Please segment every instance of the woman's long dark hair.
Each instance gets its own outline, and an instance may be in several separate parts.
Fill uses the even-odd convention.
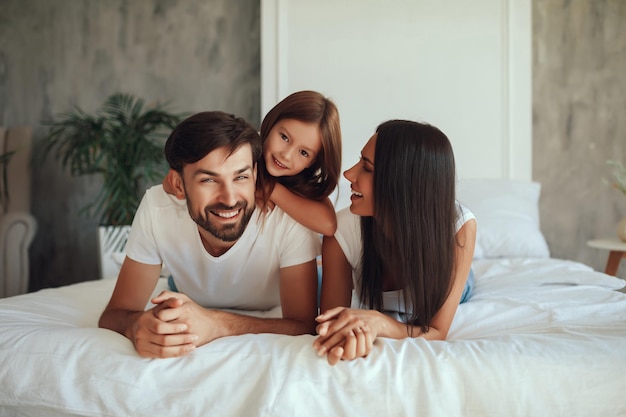
[[[428,331],[431,321],[446,300],[451,288],[454,265],[456,240],[455,235],[456,206],[455,199],[455,166],[452,148],[448,138],[438,129],[430,125],[401,120],[392,120],[378,125],[375,149],[373,186],[374,200],[374,216],[361,218],[363,242],[362,274],[360,286],[361,301],[373,309],[382,310],[383,281],[385,276],[392,279],[397,289],[403,289],[408,324],[421,327],[422,332]]]
[[[273,177],[268,173],[263,156],[259,161],[257,180],[257,189],[265,191],[265,203],[269,198],[276,180],[293,192],[308,199],[321,200],[330,195],[337,185],[341,169],[341,134],[338,110],[333,102],[318,92],[305,90],[293,93],[285,98],[269,111],[263,120],[260,131],[261,140],[264,145],[271,130],[275,124],[284,119],[293,119],[301,122],[317,124],[320,130],[322,141],[322,147],[313,164],[295,176]]]

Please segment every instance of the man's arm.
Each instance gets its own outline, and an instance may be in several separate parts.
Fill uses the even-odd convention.
[[[164,322],[158,317],[161,311],[181,306],[181,300],[172,297],[164,300],[151,310],[143,311],[153,291],[160,274],[161,266],[144,264],[126,258],[120,271],[115,288],[109,302],[99,320],[99,327],[115,331],[130,339],[141,356],[152,357],[168,357],[184,355],[195,348],[194,342],[198,339],[197,335],[189,333],[186,324],[178,322]]]
[[[314,333],[317,310],[317,272],[315,260],[280,269],[280,288],[283,319],[257,318],[224,311],[205,309],[183,294],[166,291],[151,300],[157,306],[147,311],[143,311],[159,277],[160,266],[141,264],[126,257],[114,291],[110,301],[100,318],[99,327],[111,329],[127,337],[133,342],[138,353],[146,357],[168,357],[183,356],[199,346],[221,337],[251,333],[274,333],[291,335],[308,334]]]
[[[179,307],[164,309],[155,314],[163,321],[169,323],[174,322],[184,324],[188,327],[189,332],[199,336],[198,346],[212,341],[217,338],[235,335],[269,333],[290,335],[311,334],[315,333],[315,318],[317,314],[317,269],[315,259],[302,264],[281,268],[280,273],[280,290],[281,306],[283,318],[260,318],[224,311],[203,308],[183,294],[164,292],[152,301],[158,303],[174,298],[178,298],[183,302]]]

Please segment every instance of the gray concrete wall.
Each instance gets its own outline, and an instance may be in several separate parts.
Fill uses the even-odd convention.
[[[40,123],[76,104],[91,112],[111,93],[119,90],[139,95],[148,100],[171,100],[176,111],[222,109],[239,114],[258,125],[260,109],[260,9],[259,0],[1,0],[0,5],[0,124],[11,126],[23,124],[34,125],[36,142],[46,133]],[[586,247],[587,239],[614,235],[617,223],[626,213],[626,197],[601,182],[611,174],[605,163],[606,159],[626,160],[626,2],[621,0],[533,0],[533,178],[544,185],[540,203],[543,229],[554,257],[583,261],[602,271],[608,253]],[[32,206],[40,228],[32,248],[32,289],[94,279],[97,275],[96,223],[77,214],[80,207],[96,194],[98,180],[68,177],[53,160],[33,166]],[[619,275],[626,277],[624,261]]]
[[[626,196],[602,182],[612,177],[605,160],[611,159],[626,163],[626,0],[533,0],[533,179],[543,184],[540,208],[542,227],[554,257],[579,260],[603,272],[608,252],[586,247],[587,240],[600,237],[616,237],[616,228],[620,219],[626,215]],[[622,260],[622,268],[617,275],[626,278],[626,262]]]
[[[11,126],[24,124],[35,126],[35,141],[39,142],[47,130],[40,124],[77,104],[88,112],[94,111],[109,94],[118,91],[132,93],[148,101],[169,100],[173,111],[194,112],[213,109],[228,111],[244,117],[258,127],[260,120],[260,4],[257,0],[3,0],[0,4],[0,124]],[[51,159],[33,166],[32,210],[39,223],[39,230],[31,249],[31,290],[98,278],[96,222],[79,214],[79,209],[95,195],[100,182],[92,178],[73,178],[60,170],[60,163]]]

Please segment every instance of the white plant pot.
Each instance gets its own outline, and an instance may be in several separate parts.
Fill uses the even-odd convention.
[[[130,228],[127,224],[126,226],[99,226],[99,249],[100,279],[117,278],[122,263],[125,255],[124,250]]]

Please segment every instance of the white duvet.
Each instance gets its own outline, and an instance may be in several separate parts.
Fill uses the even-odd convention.
[[[313,336],[249,335],[220,339],[195,350],[190,356],[174,359],[140,359],[129,340],[113,332],[97,328],[97,320],[110,295],[115,281],[93,281],[0,300],[0,416],[362,416],[626,416],[626,295],[618,291],[625,283],[577,263],[552,259],[475,260],[477,283],[472,300],[460,306],[447,341],[429,342],[421,339],[401,340],[378,339],[370,357],[329,367],[312,349]]]

